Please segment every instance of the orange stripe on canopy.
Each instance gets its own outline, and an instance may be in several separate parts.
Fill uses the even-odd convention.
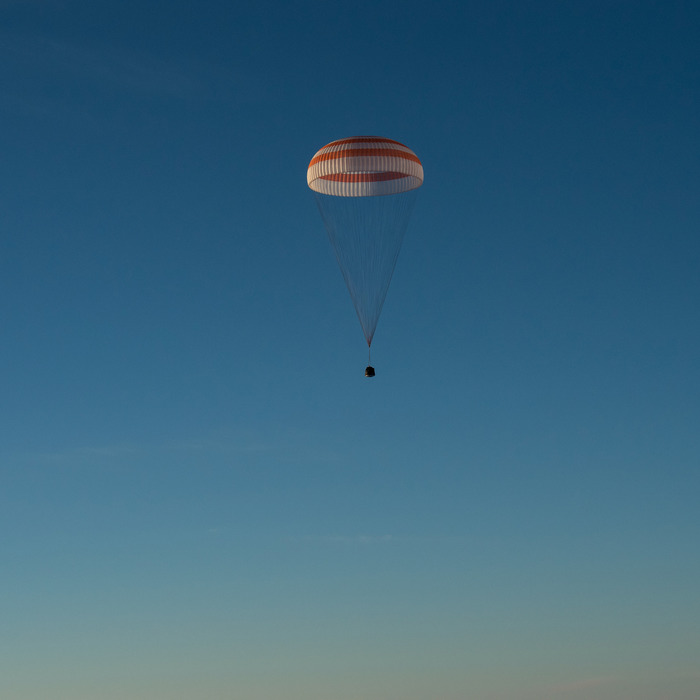
[[[420,161],[415,154],[394,149],[370,148],[354,148],[352,149],[328,152],[317,155],[310,161],[309,168],[319,162],[336,159],[356,157],[395,157],[413,161],[420,164]]]
[[[325,148],[338,146],[351,143],[389,143],[405,147],[404,145],[397,141],[388,138],[368,136],[358,136],[335,141],[327,145]]]
[[[365,172],[361,173],[336,173],[321,175],[319,179],[332,181],[353,183],[366,182],[377,182],[393,180],[408,177],[408,174],[397,172]]]

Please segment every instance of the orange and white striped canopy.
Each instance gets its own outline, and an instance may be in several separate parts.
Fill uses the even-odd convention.
[[[396,194],[419,188],[423,182],[423,168],[421,162],[413,151],[399,142],[385,138],[370,136],[358,136],[335,141],[321,148],[313,157],[307,170],[307,183],[313,191],[329,195],[348,197],[358,197]]]

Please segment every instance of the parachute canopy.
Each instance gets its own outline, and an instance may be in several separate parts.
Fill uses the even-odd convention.
[[[415,189],[421,186],[423,181],[423,170],[421,162],[413,151],[399,142],[384,138],[359,136],[335,141],[320,149],[311,160],[307,173],[307,181],[310,188],[314,191],[322,194],[346,197],[359,197],[396,194]]]
[[[319,150],[311,160],[307,173],[308,186],[312,189],[367,341],[370,347],[393,273],[415,199],[416,191],[423,183],[423,167],[415,152],[395,140],[371,136],[357,136],[332,142]]]

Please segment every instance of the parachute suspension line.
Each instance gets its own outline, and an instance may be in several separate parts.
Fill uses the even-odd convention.
[[[315,198],[365,337],[367,344],[371,343],[387,293],[417,193],[416,189],[388,196],[342,197],[314,192]]]

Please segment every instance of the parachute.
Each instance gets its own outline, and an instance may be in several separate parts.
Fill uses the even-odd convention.
[[[423,166],[413,150],[396,141],[375,136],[358,136],[335,141],[321,148],[313,157],[307,170],[307,182],[314,195],[361,325],[370,352],[373,339],[417,193],[423,182]],[[370,364],[364,376],[374,377],[370,354]]]

